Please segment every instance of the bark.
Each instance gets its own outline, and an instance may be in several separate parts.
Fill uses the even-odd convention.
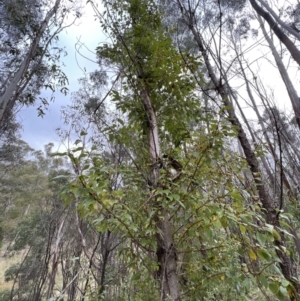
[[[47,299],[51,298],[55,284],[56,276],[58,271],[58,267],[59,261],[60,256],[61,242],[63,235],[63,233],[62,232],[65,221],[66,216],[64,216],[58,230],[57,237],[55,244],[55,248],[53,253],[52,264],[52,268],[51,272],[49,276],[49,282],[47,294]]]
[[[66,292],[67,296],[67,301],[71,301],[76,300],[76,295],[78,284],[78,278],[81,268],[81,264],[80,259],[75,261],[73,267],[71,262],[71,264],[70,265],[71,257],[68,259],[69,263],[69,267],[68,265],[69,271],[68,269],[66,277],[67,276],[64,280],[68,280],[68,281],[64,286],[62,292]],[[72,255],[75,257],[79,258],[82,254],[82,249],[80,245],[78,244],[79,245],[75,245],[74,253]]]
[[[237,131],[237,136],[243,150],[247,162],[253,177],[258,193],[259,199],[265,212],[266,220],[267,223],[273,225],[277,230],[280,226],[279,219],[276,208],[275,203],[268,193],[267,189],[261,179],[261,172],[259,163],[252,149],[251,145],[239,120],[235,113],[232,103],[230,101],[230,96],[231,90],[228,84],[222,84],[221,79],[218,79],[213,67],[210,62],[207,48],[206,48],[201,35],[197,29],[194,13],[191,9],[187,10],[181,5],[180,0],[176,0],[183,16],[183,20],[192,34],[202,55],[209,76],[214,86],[216,91],[220,96],[227,111],[228,119]],[[295,289],[295,294],[300,295],[300,288],[299,283],[294,279],[297,279],[296,269],[292,262],[290,257],[285,253],[285,239],[283,233],[281,233],[281,239],[273,241],[276,248],[276,252],[281,262],[280,265],[284,277],[294,285]],[[292,295],[290,300],[296,300]],[[250,0],[252,4],[254,0]],[[300,54],[299,56],[299,64],[300,62]],[[221,69],[219,73],[223,73]]]
[[[283,81],[285,85],[292,104],[298,126],[300,129],[300,100],[294,87],[290,79],[286,69],[277,51],[273,42],[267,33],[261,18],[262,17],[258,16],[258,19],[263,32],[265,38],[269,45],[275,60],[277,66]]]
[[[296,188],[298,185],[295,180],[295,176],[291,175],[289,169],[285,169],[283,175],[283,182],[287,189],[287,193],[290,198],[291,198],[295,197],[295,193],[296,193],[295,189],[293,189],[291,184],[290,183],[291,181]],[[265,129],[263,121],[261,116],[259,114],[258,117],[260,117],[261,122],[263,131],[270,151],[273,157],[275,162],[279,161],[273,146],[267,134],[267,129]],[[281,136],[284,140],[287,145],[290,145],[294,152],[294,156],[295,154],[298,159],[300,159],[299,153],[294,144],[290,141],[286,132],[284,128],[280,133]],[[267,103],[266,102],[265,98],[262,94],[257,83],[257,81],[255,85],[258,93],[262,101],[264,107],[266,108],[270,108],[269,104]],[[289,153],[288,151],[288,157],[287,161],[291,163],[292,164],[295,159],[293,155],[293,159]],[[251,70],[249,65],[247,63],[247,67],[250,71]],[[256,75],[252,72],[253,77]],[[274,118],[271,115],[270,118]],[[297,165],[297,162],[295,162],[295,165]],[[255,104],[255,100],[253,103]],[[255,107],[257,107],[256,104]]]
[[[293,236],[293,238],[296,248],[298,255],[298,262],[299,264],[300,252],[300,240],[299,238],[296,230],[293,226],[293,225],[290,224],[290,231]]]
[[[254,145],[257,145],[257,142],[255,136],[251,127],[240,105],[239,106],[238,98],[237,100],[235,96],[234,98],[235,102],[238,108],[243,120],[247,127],[249,133],[250,133],[252,141],[253,141]],[[261,158],[261,161],[267,174],[267,177],[272,184],[274,184],[276,180],[271,171],[265,157],[263,155]],[[247,81],[246,76],[245,78],[246,86],[250,85],[249,84]],[[240,64],[243,75],[245,76],[244,71],[242,68],[242,66]],[[248,94],[252,92],[251,91],[249,92],[247,87]],[[266,181],[266,177],[262,180]],[[238,58],[239,62],[241,61]],[[247,179],[247,177],[244,178]],[[241,153],[243,156],[242,152]]]
[[[35,281],[34,286],[32,289],[32,293],[30,297],[28,297],[30,300],[35,301],[40,301],[42,296],[43,288],[45,285],[47,281],[49,267],[51,259],[51,248],[55,233],[56,229],[56,224],[53,222],[51,222],[48,228],[48,232],[47,245],[45,250],[40,249],[36,254],[36,261],[35,266],[39,265],[39,272],[37,276],[36,277],[36,283]]]
[[[81,301],[84,301],[90,285],[91,279],[90,274],[92,273],[93,275],[94,280],[96,281],[99,286],[101,280],[101,284],[102,282],[102,278],[100,281],[97,279],[93,273],[92,271],[91,273],[93,257],[95,256],[97,249],[101,239],[101,234],[99,234],[96,245],[95,246],[92,253],[91,258],[89,261],[89,265],[85,283],[83,291],[81,298]],[[102,286],[100,287],[99,296],[101,296],[104,291]],[[106,262],[102,262],[105,263],[106,266]],[[105,276],[105,272],[104,270],[104,274]],[[74,299],[69,299],[72,300]],[[107,248],[107,245],[106,246]],[[104,258],[103,259],[104,261]],[[103,273],[103,270],[102,271]]]
[[[106,236],[104,233],[101,237],[101,244],[102,262],[101,266],[100,285],[100,290],[99,292],[101,296],[105,291],[106,278],[107,266],[109,262],[109,258],[111,251],[112,253],[113,248],[111,248],[111,232],[109,231],[108,230]]]
[[[160,204],[156,201],[155,205],[163,215],[163,219],[157,215],[156,220],[158,229],[157,238],[157,256],[159,267],[159,275],[161,291],[161,300],[181,301],[179,283],[179,279],[177,271],[177,264],[175,247],[174,245],[171,225],[168,214],[163,208],[160,208]],[[141,95],[143,101],[144,109],[147,115],[148,121],[148,142],[150,157],[152,165],[150,179],[153,188],[159,186],[159,168],[156,167],[161,157],[160,150],[160,145],[157,120],[156,113],[151,101],[150,97],[146,88],[142,88]]]
[[[52,8],[47,14],[38,31],[37,34],[33,40],[29,49],[18,69],[11,79],[10,79],[9,83],[6,88],[4,93],[0,97],[0,124],[3,124],[4,117],[8,110],[13,108],[17,99],[15,96],[18,92],[21,81],[24,77],[29,69],[30,63],[34,57],[43,35],[50,21],[57,11],[62,0],[57,0]]]
[[[252,105],[252,107],[255,112],[262,129],[263,134],[267,142],[267,144],[275,162],[279,162],[279,160],[272,144],[268,135],[267,130],[265,127],[264,121],[259,111],[254,97],[251,90],[250,85],[240,58],[239,57],[238,53],[235,48],[235,50],[236,56],[239,63],[240,69],[242,74],[245,81],[246,89],[250,100]],[[265,157],[262,157],[261,160],[269,178],[274,188],[277,184],[277,180],[276,178],[271,171],[268,164],[267,163]],[[285,173],[283,173],[283,181],[288,190],[291,190],[291,187]],[[276,196],[276,189],[274,189],[274,192]],[[251,129],[248,130],[251,132]],[[253,139],[252,137],[253,141],[256,141]],[[250,66],[247,67],[250,68]],[[282,168],[282,166],[279,167]]]
[[[291,55],[298,64],[300,67],[300,52],[295,45],[283,31],[277,24],[269,13],[259,6],[255,0],[250,0],[250,2],[252,6],[257,13],[259,15],[265,19],[269,25],[270,27],[274,32],[277,37],[286,47],[287,48]]]
[[[296,31],[290,26],[283,22],[279,17],[268,4],[268,3],[263,0],[259,0],[259,1],[267,10],[270,13],[277,23],[281,25],[288,33],[292,35],[300,41],[300,34]]]
[[[259,194],[260,199],[263,205],[267,209],[267,220],[271,222],[276,220],[276,209],[274,205],[274,202],[270,199],[265,187],[263,185],[259,176],[261,171],[260,170],[259,163],[252,149],[251,145],[241,124],[238,118],[235,113],[232,103],[230,101],[228,89],[226,85],[222,85],[218,79],[210,62],[207,52],[201,39],[194,27],[195,26],[190,27],[192,32],[200,50],[202,54],[210,77],[214,85],[216,90],[221,97],[225,107],[227,108],[228,118],[232,125],[237,129],[238,135],[238,139],[242,147],[248,164],[254,178],[255,183]]]

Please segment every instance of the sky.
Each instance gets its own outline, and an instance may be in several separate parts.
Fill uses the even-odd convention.
[[[19,113],[18,118],[23,128],[21,134],[23,139],[32,147],[36,149],[42,149],[46,143],[53,142],[57,148],[60,146],[60,141],[55,129],[63,125],[60,111],[62,106],[69,105],[71,98],[71,93],[78,90],[78,79],[84,76],[84,68],[88,74],[97,68],[97,64],[88,60],[76,53],[75,46],[78,40],[88,46],[90,50],[82,47],[82,54],[94,61],[96,56],[92,53],[99,44],[105,40],[105,37],[101,30],[99,22],[95,17],[91,6],[87,5],[84,8],[83,15],[76,24],[64,31],[60,36],[60,46],[64,47],[68,54],[62,60],[65,65],[63,69],[69,80],[69,92],[67,97],[60,93],[55,93],[55,102],[49,102],[49,106],[44,117],[38,117],[37,107],[41,104],[38,102],[35,106],[23,107]],[[267,60],[260,60],[256,67],[263,79],[266,87],[271,88],[274,92],[278,106],[282,109],[286,109],[290,110],[290,102],[287,96],[285,88],[276,67],[271,67]],[[251,55],[249,59],[255,61],[255,57],[260,57],[267,46],[265,41]],[[41,96],[50,100],[52,95],[49,90],[42,92]],[[236,81],[236,89],[238,89],[239,81]],[[272,58],[271,53],[268,58]],[[247,114],[251,111],[246,110]],[[295,75],[297,71],[295,68]]]
[[[69,81],[69,92],[66,96],[59,92],[53,94],[51,90],[42,91],[40,96],[46,98],[49,102],[48,109],[43,117],[38,116],[37,109],[41,103],[38,101],[35,106],[22,107],[19,112],[17,117],[22,126],[21,134],[22,138],[32,147],[36,149],[43,149],[44,145],[50,142],[54,143],[57,148],[60,144],[60,140],[55,131],[56,128],[63,125],[60,112],[62,106],[69,105],[71,98],[71,93],[78,90],[78,79],[84,76],[85,69],[87,73],[94,71],[98,65],[88,60],[76,53],[75,45],[79,40],[89,47],[90,51],[83,47],[81,48],[83,55],[95,61],[95,49],[105,38],[101,31],[99,21],[94,19],[94,12],[88,4],[84,9],[84,15],[78,20],[77,24],[72,26],[64,31],[59,37],[59,45],[66,48],[67,56],[61,58],[64,65],[63,70],[67,76]],[[55,102],[50,102],[51,96],[55,96]]]

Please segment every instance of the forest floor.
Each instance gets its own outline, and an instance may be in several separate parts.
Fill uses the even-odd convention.
[[[13,252],[9,254],[7,254],[7,245],[3,244],[0,250],[0,292],[7,290],[11,288],[13,284],[13,281],[10,281],[6,282],[5,279],[5,271],[11,266],[20,262],[25,254],[26,250],[18,252]]]

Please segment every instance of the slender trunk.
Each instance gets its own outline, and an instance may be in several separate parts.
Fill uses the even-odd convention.
[[[65,221],[66,215],[62,220],[62,221],[58,230],[57,237],[53,254],[52,263],[52,268],[51,272],[49,276],[49,284],[47,294],[47,299],[51,298],[51,296],[52,296],[55,283],[56,275],[57,275],[59,259],[60,255],[61,242],[63,234],[62,231]]]
[[[105,235],[102,235],[101,239],[101,243],[102,261],[101,269],[100,274],[101,272],[100,279],[100,290],[99,292],[100,296],[105,292],[106,274],[107,271],[106,268],[108,264],[109,256],[111,251],[110,248],[110,244],[109,242],[111,238],[111,233],[112,232],[108,231],[105,240]]]
[[[42,296],[43,288],[45,285],[47,281],[47,279],[49,268],[51,257],[51,248],[53,241],[56,229],[56,223],[53,221],[50,222],[48,233],[47,244],[46,249],[40,247],[36,253],[36,259],[35,266],[39,265],[39,271],[38,275],[35,280],[33,290],[32,288],[32,293],[29,299],[33,301],[40,301]]]
[[[267,10],[270,13],[277,23],[281,25],[288,33],[292,35],[300,41],[300,34],[296,31],[290,26],[288,25],[280,19],[280,18],[273,10],[269,5],[268,3],[263,0],[259,0],[259,1]]]
[[[86,281],[84,287],[81,298],[81,301],[84,301],[91,281],[91,277],[90,276],[92,269],[92,261],[94,256],[96,252],[101,239],[101,234],[99,234],[97,242],[93,250],[93,252],[89,261],[89,265],[88,270],[86,277]],[[102,285],[100,288],[99,295],[100,299],[102,296],[102,292],[103,294],[104,290],[102,290]],[[92,272],[94,280],[99,284],[99,281],[94,275],[93,272]],[[104,260],[106,259],[104,257],[103,259],[103,264],[106,264]],[[100,280],[101,282],[102,280],[102,279]],[[72,300],[74,299],[69,299]],[[106,246],[107,248],[107,245]]]
[[[300,67],[300,52],[296,46],[295,45],[284,32],[280,28],[269,13],[259,6],[255,0],[250,0],[250,2],[252,6],[257,13],[259,15],[265,19],[269,25],[270,27],[278,38],[286,47],[290,53],[291,55],[298,64]]]
[[[257,110],[256,113],[262,126],[262,129],[267,142],[269,147],[269,151],[270,151],[273,157],[275,162],[279,162],[277,156],[275,156],[275,151],[270,140],[268,135],[267,134],[267,130],[264,126],[263,119],[257,109],[256,103],[254,98],[251,93],[252,98],[250,98],[252,102],[254,108]],[[283,181],[288,191],[289,198],[290,197],[292,197],[291,193],[295,193],[295,191],[290,184],[291,180],[293,182],[295,187],[298,186],[290,172],[289,169],[285,169],[287,170],[284,170],[284,176]],[[282,130],[280,133],[282,137],[287,145],[290,145],[294,152],[294,154],[300,161],[300,156],[299,152],[292,141],[291,142],[285,130]],[[263,106],[266,108],[271,107],[266,102],[265,98],[262,94],[257,83],[257,81],[255,81],[255,87],[261,100],[262,100]],[[292,161],[296,159],[289,154],[288,153],[289,157],[288,162],[294,162]],[[249,86],[249,91],[251,92],[250,88],[249,81],[246,81],[247,92]],[[247,63],[247,67],[250,71],[250,67]],[[254,78],[255,74],[251,71],[253,76]],[[288,180],[288,179],[285,174],[286,173],[290,180]]]
[[[254,145],[257,145],[257,142],[255,136],[251,127],[240,105],[237,98],[235,96],[234,98],[235,102],[238,108],[243,120],[247,127],[248,131],[250,134]],[[271,171],[265,157],[263,155],[261,158],[261,161],[267,174],[268,178],[272,184],[274,184],[276,180]],[[246,77],[245,77],[246,85],[247,87],[247,81]],[[267,179],[264,179],[264,183],[266,180]],[[243,69],[242,69],[242,73],[243,71]],[[244,76],[246,75],[243,73],[244,74]],[[242,67],[241,65],[241,69]],[[262,174],[261,176],[263,176]],[[249,91],[248,92],[249,94]],[[251,94],[251,91],[250,92]],[[242,152],[241,153],[242,155]]]
[[[229,118],[228,118],[231,123],[237,130],[237,135],[243,149],[247,162],[252,173],[254,177],[254,179],[259,195],[261,201],[265,209],[267,209],[267,221],[273,224],[276,219],[277,214],[274,202],[270,199],[265,187],[262,183],[261,179],[256,176],[260,174],[259,163],[252,149],[251,145],[241,124],[239,120],[234,111],[233,105],[230,101],[230,93],[227,85],[221,84],[217,77],[211,64],[206,50],[200,36],[193,25],[189,25],[194,37],[202,54],[210,77],[214,85],[216,90],[221,97],[225,107],[226,107]]]
[[[161,292],[161,300],[181,301],[178,275],[177,270],[176,254],[173,239],[172,229],[168,214],[164,208],[159,208],[163,217],[157,216],[156,219],[158,229],[157,238],[157,256],[159,267],[159,273]],[[156,114],[149,95],[147,89],[143,88],[141,92],[144,107],[148,120],[148,140],[150,157],[152,165],[150,177],[150,180],[153,187],[157,187],[159,184],[159,169],[157,166],[161,157],[160,152],[160,145],[157,120]],[[155,206],[160,207],[161,204],[155,203]]]
[[[66,291],[67,295],[67,300],[70,301],[76,300],[77,291],[78,283],[78,277],[75,275],[79,275],[79,273],[81,269],[81,265],[80,258],[82,254],[82,248],[78,242],[75,247],[73,255],[75,258],[79,258],[70,264],[71,258],[68,259],[69,263],[69,271],[67,271],[66,283],[62,291]]]
[[[279,162],[278,157],[271,142],[264,124],[264,121],[259,111],[254,97],[251,90],[250,85],[243,67],[241,60],[236,50],[236,54],[240,67],[240,69],[244,78],[246,86],[246,89],[250,100],[252,104],[253,109],[255,112],[262,129],[263,134],[267,142],[267,144],[275,162]],[[264,156],[261,159],[265,169],[268,175],[268,177],[273,185],[273,187],[276,187],[277,183],[276,175],[275,177],[271,172],[267,163]],[[285,173],[283,174],[284,180],[283,178],[284,183],[287,188],[287,189],[291,189],[289,182],[286,177]],[[276,195],[276,189],[274,189],[274,195]],[[282,168],[281,165],[280,168]]]
[[[179,0],[177,2],[181,11],[184,21],[191,32],[198,46],[203,58],[210,78],[215,87],[215,89],[220,96],[227,111],[228,119],[237,131],[237,136],[243,150],[247,162],[251,172],[258,192],[259,198],[265,211],[266,218],[266,222],[272,225],[276,228],[280,228],[279,217],[275,203],[268,193],[266,188],[262,181],[259,163],[252,149],[251,145],[241,124],[230,101],[230,88],[227,83],[223,85],[221,79],[217,79],[213,66],[211,65],[207,50],[201,36],[196,27],[194,12],[190,10],[186,10],[181,4]],[[282,272],[286,279],[293,283],[295,290],[294,294],[300,295],[300,284],[294,279],[297,279],[296,269],[292,262],[290,257],[285,253],[285,239],[283,233],[281,233],[281,240],[274,240],[274,244],[276,248],[276,252],[281,262],[280,264]],[[295,300],[294,295],[289,298]],[[299,54],[299,64],[300,62],[300,52]],[[254,0],[250,0],[252,4]]]
[[[42,37],[51,19],[56,13],[62,0],[57,0],[52,8],[47,14],[38,31],[36,36],[33,40],[29,49],[18,69],[9,82],[6,88],[4,94],[0,98],[0,124],[2,124],[4,117],[8,110],[13,108],[15,104],[17,98],[13,96],[18,95],[19,86],[21,81],[28,70],[31,62],[33,58],[40,43]]]
[[[285,85],[292,104],[296,119],[299,129],[300,127],[300,100],[294,87],[290,79],[286,69],[279,55],[271,38],[269,37],[265,28],[262,20],[260,16],[258,16],[258,19],[263,32],[265,38],[269,45],[275,60],[277,66],[283,81]]]

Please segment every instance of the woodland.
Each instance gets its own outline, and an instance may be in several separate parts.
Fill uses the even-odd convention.
[[[219,300],[300,301],[300,112],[299,84],[300,50],[300,2],[294,0],[139,0],[0,0],[0,301],[214,301]],[[59,43],[60,34],[81,18],[84,8],[90,6],[100,33],[106,35],[94,50],[97,60],[95,70],[79,76],[76,92],[69,93],[68,79],[62,68],[64,50]],[[37,114],[43,116],[51,104],[43,94],[44,90],[57,91],[69,104],[61,108],[62,125],[56,132],[64,147],[57,151],[51,141],[41,150],[34,149],[22,139],[21,124],[18,120],[18,109],[39,104]]]

